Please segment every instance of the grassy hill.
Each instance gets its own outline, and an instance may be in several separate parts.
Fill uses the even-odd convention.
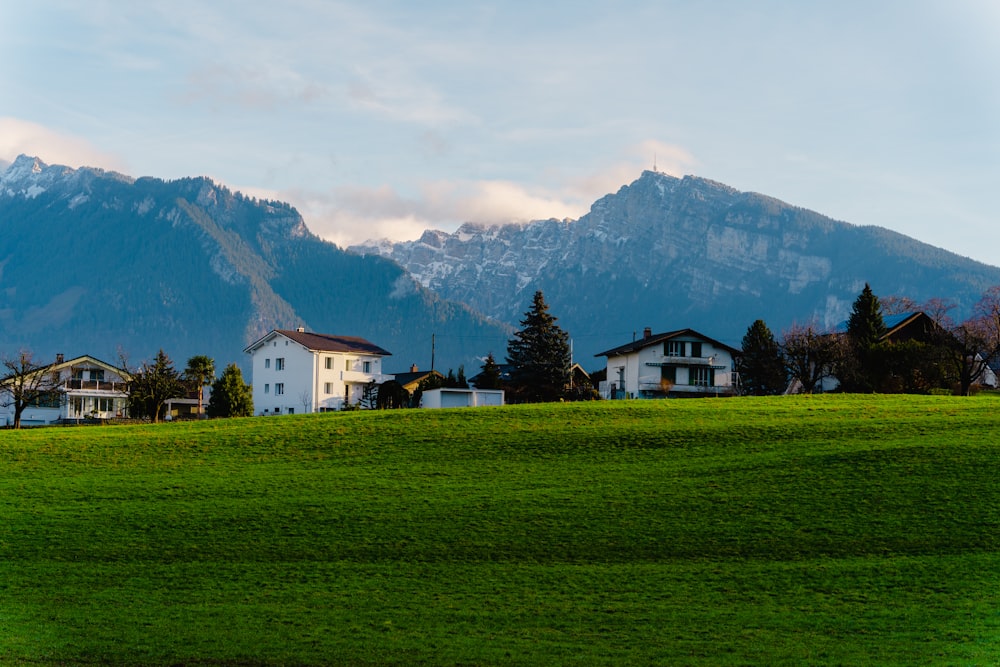
[[[998,398],[825,396],[792,398],[566,404],[473,410],[309,415],[139,427],[60,429],[0,433],[0,665],[652,664],[995,664],[1000,662],[1000,415]]]

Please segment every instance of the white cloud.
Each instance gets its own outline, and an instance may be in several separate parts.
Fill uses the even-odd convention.
[[[642,171],[653,167],[654,153],[657,170],[679,176],[689,172],[697,161],[683,148],[656,140],[647,140],[626,150],[621,161],[600,171],[578,176],[551,174],[546,180],[552,185],[528,185],[508,180],[437,180],[421,182],[415,195],[406,195],[387,185],[375,187],[355,186],[336,187],[326,192],[294,190],[256,194],[265,197],[289,201],[299,209],[310,229],[319,236],[344,246],[372,239],[412,240],[428,229],[452,231],[465,222],[500,224],[552,218],[578,218],[587,212],[594,201],[634,181]]]
[[[105,168],[110,170],[125,171],[125,165],[120,157],[98,149],[86,140],[56,131],[36,123],[10,117],[0,117],[0,157],[9,161],[21,154],[37,157],[49,164],[62,164],[73,167],[86,166]]]

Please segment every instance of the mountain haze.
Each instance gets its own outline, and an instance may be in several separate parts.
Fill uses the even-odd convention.
[[[690,176],[679,178],[647,170],[636,181],[598,200],[580,220],[552,220],[490,226],[467,223],[452,234],[432,230],[410,243],[370,242],[349,248],[356,253],[391,257],[441,297],[462,302],[496,319],[516,325],[536,289],[543,291],[554,315],[574,340],[577,359],[588,368],[601,365],[590,355],[625,342],[648,325],[656,332],[692,327],[738,348],[749,324],[762,317],[777,334],[794,322],[816,321],[823,327],[843,321],[866,281],[879,296],[907,296],[919,302],[938,296],[956,301],[963,317],[987,287],[1000,283],[1000,269],[967,259],[882,228],[855,226],[757,193],[743,192],[707,179]]]
[[[383,366],[390,371],[407,371],[411,364],[430,367],[432,335],[436,335],[436,365],[441,369],[465,364],[469,371],[489,349],[502,350],[509,329],[425,289],[391,260],[347,253],[311,233],[297,211],[286,203],[251,199],[201,177],[167,181],[154,178],[133,178],[97,169],[50,166],[35,158],[21,156],[0,173],[0,353],[12,354],[22,347],[31,348],[40,359],[51,359],[58,351],[69,355],[90,354],[114,362],[122,350],[134,364],[164,349],[180,368],[195,353],[214,357],[219,370],[228,362],[246,363],[242,348],[271,329],[303,326],[312,331],[366,337],[394,354]]]

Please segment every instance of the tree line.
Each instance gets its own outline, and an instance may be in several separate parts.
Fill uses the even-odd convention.
[[[763,319],[752,323],[743,338],[737,368],[744,393],[762,395],[785,393],[793,382],[804,393],[817,392],[828,378],[836,378],[838,391],[861,393],[928,393],[938,390],[946,390],[959,395],[969,395],[1000,355],[1000,286],[992,287],[981,296],[968,319],[957,323],[951,316],[956,304],[943,299],[932,299],[922,305],[904,297],[878,298],[867,283],[854,302],[844,331],[832,333],[822,330],[815,322],[791,325],[777,341]],[[911,330],[901,339],[889,339],[884,317],[914,313]]]

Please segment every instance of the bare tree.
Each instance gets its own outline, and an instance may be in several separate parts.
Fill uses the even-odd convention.
[[[781,347],[782,358],[790,377],[801,382],[803,393],[813,393],[823,379],[830,376],[838,355],[839,342],[836,336],[820,333],[814,323],[803,325],[794,324],[784,332]]]
[[[898,315],[922,310],[919,304],[908,297],[891,295],[887,297],[880,297],[880,301],[883,315]]]
[[[1,361],[8,374],[0,382],[1,395],[0,403],[5,407],[13,407],[14,411],[13,428],[20,429],[22,413],[27,407],[50,401],[57,396],[57,390],[61,381],[58,373],[49,372],[50,364],[38,364],[34,360],[31,350],[21,349],[15,357],[6,357]]]
[[[303,412],[309,413],[312,406],[312,392],[308,389],[304,389],[298,396],[299,400],[303,407]]]

